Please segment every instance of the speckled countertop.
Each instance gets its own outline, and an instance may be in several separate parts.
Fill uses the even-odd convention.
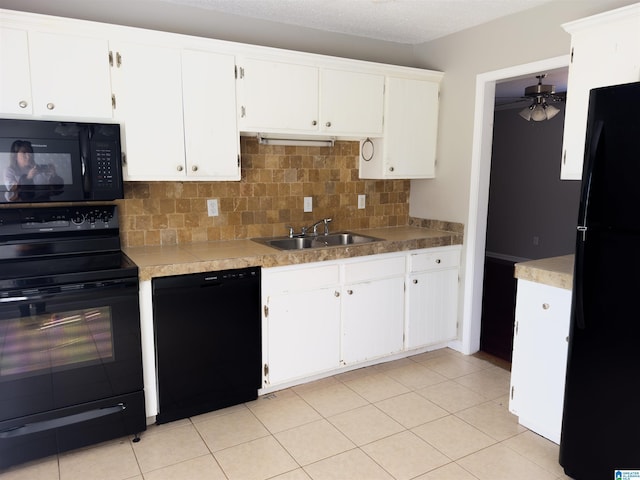
[[[519,279],[527,280],[552,286],[572,290],[574,259],[574,255],[561,256],[523,262],[515,264],[515,277]]]
[[[283,251],[249,240],[214,241],[171,246],[128,247],[122,250],[139,266],[139,276],[141,280],[148,280],[154,277],[256,266],[271,267],[337,259],[458,244],[462,244],[463,234],[413,226],[394,227],[354,230],[354,232],[383,239],[379,241],[365,244],[290,251]]]

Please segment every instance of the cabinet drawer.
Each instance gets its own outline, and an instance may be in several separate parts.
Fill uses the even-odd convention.
[[[430,252],[410,255],[410,272],[415,272],[429,270],[433,270],[445,268],[451,268],[459,266],[460,258],[460,251],[456,249],[457,250]]]
[[[378,278],[383,278],[401,275],[405,274],[405,256],[394,257],[377,260],[354,263],[345,265],[344,274],[345,274],[344,283],[354,283],[372,280]]]
[[[262,280],[263,286],[268,286],[268,294],[278,294],[282,293],[308,291],[325,288],[338,285],[340,281],[340,272],[339,265],[335,264],[331,265],[326,265],[310,267],[302,267],[295,269],[288,268],[281,270],[277,268],[273,269],[262,269]]]

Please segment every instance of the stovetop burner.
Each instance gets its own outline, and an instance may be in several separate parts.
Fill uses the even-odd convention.
[[[137,276],[137,267],[120,249],[119,222],[117,208],[114,204],[97,206],[86,206],[0,209],[0,290],[46,286],[77,282],[87,282]]]

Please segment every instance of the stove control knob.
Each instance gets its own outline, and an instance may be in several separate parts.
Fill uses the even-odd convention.
[[[84,216],[81,212],[77,211],[72,214],[71,218],[71,222],[76,225],[81,225],[84,221],[85,220]]]

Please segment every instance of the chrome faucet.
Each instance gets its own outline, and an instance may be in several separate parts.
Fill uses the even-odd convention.
[[[312,225],[312,226],[302,230],[306,233],[309,229],[313,229],[313,236],[317,236],[318,235],[317,230],[318,225],[323,224],[324,224],[324,235],[328,235],[329,233],[329,224],[332,220],[332,218],[325,218],[321,220],[320,220]]]

